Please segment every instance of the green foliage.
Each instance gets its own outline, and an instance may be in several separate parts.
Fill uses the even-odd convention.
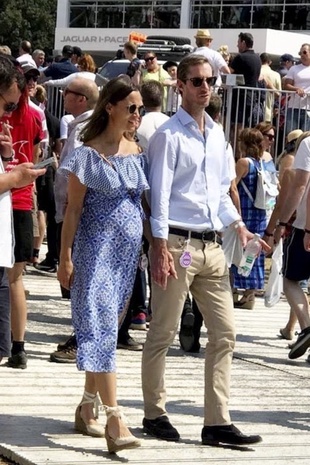
[[[50,53],[53,49],[56,20],[57,0],[0,0],[0,45],[7,45],[11,48],[13,55],[18,55],[19,43],[23,40],[30,40],[33,49],[40,48]]]

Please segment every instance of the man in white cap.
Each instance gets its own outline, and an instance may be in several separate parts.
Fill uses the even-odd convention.
[[[193,53],[205,56],[208,60],[213,70],[213,75],[219,77],[221,73],[230,74],[230,70],[228,65],[220,53],[210,48],[213,39],[210,34],[209,30],[205,29],[199,29],[195,35],[196,43],[197,47]],[[220,85],[220,82],[217,82],[216,85]]]

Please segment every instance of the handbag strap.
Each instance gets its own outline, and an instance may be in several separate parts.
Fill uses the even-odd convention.
[[[242,179],[241,178],[240,182],[242,186],[252,203],[254,203],[254,199],[251,193],[246,185]],[[257,171],[259,171],[257,167],[255,165],[253,161],[250,157],[245,157],[248,159],[249,163],[250,164],[254,166]]]

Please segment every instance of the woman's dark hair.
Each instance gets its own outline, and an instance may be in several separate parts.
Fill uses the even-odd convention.
[[[262,134],[266,134],[268,131],[273,130],[274,130],[275,133],[275,127],[269,122],[259,122],[255,127],[255,129],[259,130]]]
[[[249,156],[254,158],[258,160],[262,157],[264,150],[263,141],[264,141],[262,133],[258,129],[252,128],[246,128],[241,131],[240,136],[241,147],[243,152],[245,156]]]
[[[97,103],[93,113],[81,134],[81,140],[85,143],[100,135],[106,128],[108,124],[109,116],[106,107],[109,103],[114,105],[123,100],[132,92],[139,90],[131,81],[128,75],[121,75],[121,76],[111,79],[106,85],[101,92]]]

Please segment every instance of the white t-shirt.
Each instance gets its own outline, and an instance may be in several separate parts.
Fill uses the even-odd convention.
[[[310,66],[306,66],[302,64],[292,66],[284,78],[293,80],[295,86],[303,89],[306,93],[310,93]],[[306,97],[300,97],[296,94],[292,94],[288,102],[288,107],[293,108],[310,109],[310,97],[304,96]]]
[[[169,119],[169,117],[163,113],[154,111],[148,113],[142,118],[142,122],[140,126],[137,131],[137,135],[139,139],[138,144],[142,147],[145,152],[148,147],[148,143],[150,138],[159,127]]]
[[[0,266],[10,268],[14,265],[14,236],[12,222],[12,210],[11,195],[10,190],[0,194],[0,232],[1,230],[0,239]],[[0,175],[5,172],[1,159],[0,160]]]
[[[37,68],[37,66],[35,62],[30,54],[24,54],[16,58],[17,61],[22,64],[23,63],[28,63],[32,65],[36,68]]]
[[[310,172],[310,136],[303,140],[300,144],[295,157],[293,165],[293,169],[300,169],[307,172]],[[310,184],[310,180],[309,180],[305,190],[304,194],[298,207],[296,211],[296,218],[293,224],[293,226],[299,229],[304,229],[306,224],[307,208],[307,198]]]
[[[66,140],[68,137],[68,126],[70,122],[74,120],[74,116],[71,114],[67,114],[63,116],[60,121],[60,140]]]
[[[224,59],[220,53],[208,47],[204,46],[205,47],[199,47],[192,53],[195,54],[201,55],[205,56],[208,60],[213,70],[213,74],[218,77],[215,86],[218,87],[220,86],[222,82],[221,77],[220,78],[221,73],[220,71],[223,66],[227,66],[227,64]]]

